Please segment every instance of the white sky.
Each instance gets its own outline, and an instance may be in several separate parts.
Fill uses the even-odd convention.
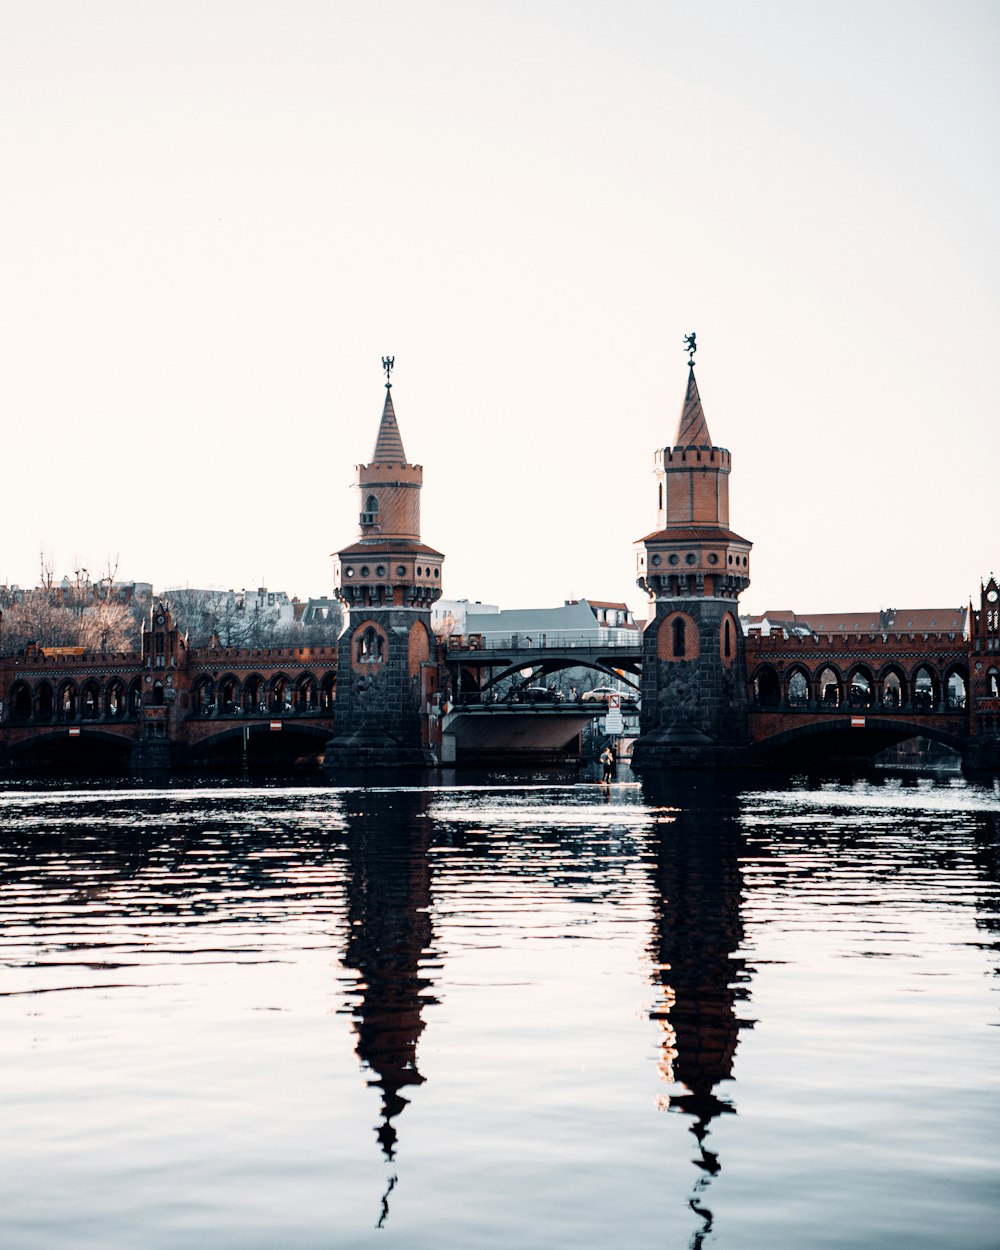
[[[424,465],[423,539],[446,552],[445,593],[514,607],[555,605],[571,595],[626,599],[640,610],[631,542],[656,527],[653,449],[672,441],[686,379],[683,334],[697,330],[700,389],[714,440],[733,451],[732,526],[755,543],[746,611],[958,605],[1000,564],[997,299],[1000,282],[1000,9],[995,3],[727,2],[277,2],[0,2],[0,418],[3,422],[1,580],[34,585],[43,547],[61,572],[119,558],[119,575],[169,587],[266,585],[304,596],[330,592],[333,551],[356,536],[355,463],[370,458],[383,398],[380,356],[395,355],[394,399],[407,454]]]

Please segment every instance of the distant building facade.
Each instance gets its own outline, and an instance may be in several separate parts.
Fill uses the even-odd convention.
[[[637,639],[639,630],[626,604],[609,601],[567,600],[561,607],[545,608],[509,609],[487,612],[467,611],[463,633],[466,638],[481,637],[486,647],[505,646],[513,641],[514,645],[557,646],[571,645],[574,641],[590,644],[608,643],[621,644]]]

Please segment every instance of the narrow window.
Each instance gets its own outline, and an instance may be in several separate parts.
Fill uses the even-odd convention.
[[[731,622],[727,617],[724,627],[724,656],[727,658],[731,657],[732,652],[731,631]]]
[[[672,624],[672,647],[674,657],[683,658],[685,654],[685,622],[683,618],[676,618]]]

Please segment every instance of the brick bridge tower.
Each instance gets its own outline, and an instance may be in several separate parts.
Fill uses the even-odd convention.
[[[392,358],[384,358],[386,395],[372,461],[356,467],[360,507],[358,540],[335,554],[335,592],[347,610],[348,624],[338,643],[335,734],[325,748],[324,767],[431,765],[429,708],[438,684],[437,646],[431,628],[431,606],[441,595],[442,554],[420,542],[420,494],[423,478],[422,466],[407,461],[394,411],[391,393]]]
[[[641,730],[633,750],[633,765],[638,771],[674,766],[714,767],[741,763],[747,747],[747,703],[743,638],[738,616],[738,596],[749,584],[750,542],[730,530],[728,486],[731,452],[712,443],[695,376],[693,334],[689,340],[689,376],[674,445],[655,452],[658,528],[637,543],[637,584],[649,594],[650,616],[643,637]]]

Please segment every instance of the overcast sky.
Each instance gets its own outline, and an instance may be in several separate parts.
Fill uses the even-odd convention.
[[[330,593],[333,552],[357,534],[354,465],[371,457],[383,396],[380,356],[396,356],[393,396],[407,454],[424,466],[423,539],[446,553],[445,593],[514,607],[555,605],[568,597],[625,598],[642,614],[631,543],[656,526],[653,450],[672,441],[686,381],[683,335],[698,331],[698,381],[713,439],[733,452],[731,526],[755,543],[745,609],[826,610],[960,604],[1000,562],[997,295],[1000,290],[1000,7],[995,3],[847,2],[365,2],[326,0],[54,3],[0,0],[0,411],[3,427],[0,581],[34,584],[42,549],[60,572],[118,562],[119,574],[158,586],[268,586],[304,596]]]

